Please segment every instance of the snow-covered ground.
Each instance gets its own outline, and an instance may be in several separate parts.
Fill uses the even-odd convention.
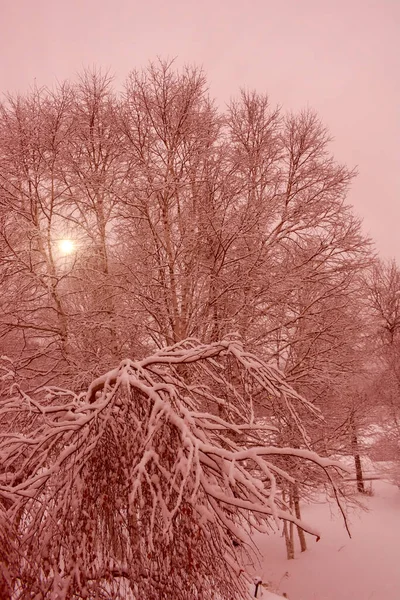
[[[305,553],[296,552],[296,559],[291,561],[286,560],[284,540],[278,535],[258,537],[256,541],[265,558],[259,568],[259,573],[264,582],[271,582],[271,588],[281,593],[286,593],[289,600],[400,600],[400,491],[398,487],[383,481],[374,481],[372,487],[374,496],[361,498],[368,511],[353,510],[349,516],[352,538],[349,539],[338,515],[332,513],[329,506],[325,504],[304,507],[304,518],[318,526],[323,536],[318,543],[308,537],[309,550]],[[265,588],[261,597],[264,600],[269,597]]]

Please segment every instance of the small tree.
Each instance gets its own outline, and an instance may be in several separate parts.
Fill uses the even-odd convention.
[[[0,448],[3,465],[0,492],[10,526],[15,528],[19,561],[10,562],[7,574],[12,598],[49,598],[200,599],[244,597],[248,577],[244,564],[251,555],[249,539],[250,530],[266,531],[280,521],[294,524],[318,538],[318,532],[296,516],[281,490],[294,483],[298,462],[313,485],[329,480],[342,468],[340,464],[309,451],[305,417],[319,420],[317,411],[285,383],[279,371],[243,350],[241,343],[235,338],[206,345],[190,339],[163,350],[141,361],[123,360],[118,367],[92,382],[85,396],[57,388],[39,392],[36,398],[26,396],[15,384],[8,395],[3,395],[0,406],[1,423]],[[298,448],[278,447],[273,443],[278,433],[274,424],[274,415],[284,413],[303,441]]]

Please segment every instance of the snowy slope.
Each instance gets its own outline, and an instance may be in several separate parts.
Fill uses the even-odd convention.
[[[295,561],[286,561],[284,543],[278,534],[273,536],[265,536],[256,539],[265,557],[260,573],[263,581],[269,581],[276,586],[280,593],[286,592],[288,600],[400,600],[400,492],[397,487],[381,481],[373,483],[374,496],[365,498],[363,502],[368,508],[368,512],[353,511],[349,516],[353,539],[349,539],[337,515],[332,515],[328,506],[324,504],[304,508],[304,516],[316,524],[324,534],[318,544],[309,537],[309,550],[304,554],[297,553]],[[263,595],[262,600],[274,598]]]

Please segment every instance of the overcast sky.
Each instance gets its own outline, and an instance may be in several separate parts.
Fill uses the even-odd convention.
[[[25,92],[36,79],[37,85],[54,85],[55,81],[74,77],[84,66],[108,67],[120,83],[132,68],[144,66],[158,56],[165,58],[178,57],[178,64],[189,62],[203,66],[208,76],[211,94],[222,104],[244,87],[268,93],[272,102],[290,110],[306,107],[314,108],[335,139],[333,149],[336,159],[360,170],[348,199],[363,220],[365,229],[372,236],[381,255],[396,258],[400,264],[400,0],[141,0],[0,0],[0,92]]]

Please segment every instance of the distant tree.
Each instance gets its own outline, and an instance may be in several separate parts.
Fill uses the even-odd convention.
[[[373,365],[374,379],[370,392],[375,401],[375,405],[380,407],[380,415],[377,419],[378,423],[382,426],[384,433],[375,448],[376,455],[388,461],[393,461],[400,463],[400,331],[400,270],[395,261],[377,261],[366,280],[367,300],[373,326],[371,338],[371,345],[374,351],[374,361]],[[394,468],[395,477],[398,478],[398,468]]]
[[[250,530],[267,531],[282,521],[294,524],[318,538],[318,531],[297,517],[292,505],[285,500],[284,486],[296,484],[296,469],[300,463],[312,487],[328,482],[339,503],[335,485],[342,467],[330,458],[322,458],[308,448],[307,421],[319,420],[318,411],[285,383],[280,372],[246,351],[236,338],[205,345],[189,339],[139,361],[123,360],[118,367],[93,381],[86,394],[77,395],[60,388],[49,388],[30,398],[15,384],[0,402],[0,451],[2,458],[0,493],[9,523],[16,533],[13,539],[19,560],[5,563],[2,588],[11,590],[9,598],[110,598],[205,599],[218,598],[230,600],[243,597],[249,576],[244,565],[252,554],[249,542]],[[273,416],[282,413],[299,433],[298,448],[276,446],[278,432]],[[4,535],[5,513],[1,511],[0,535]],[[264,419],[255,418],[256,405],[264,411]],[[224,417],[216,415],[220,406]]]

